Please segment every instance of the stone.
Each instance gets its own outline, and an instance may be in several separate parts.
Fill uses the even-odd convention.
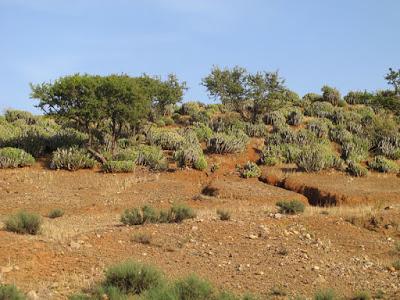
[[[30,300],[38,300],[39,298],[37,294],[34,290],[32,290],[28,292],[27,295],[27,299]]]

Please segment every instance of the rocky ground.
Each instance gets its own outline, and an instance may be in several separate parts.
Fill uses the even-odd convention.
[[[361,200],[350,205],[326,208],[308,206],[303,215],[289,216],[278,214],[275,201],[297,199],[306,203],[308,199],[292,186],[283,187],[273,186],[255,179],[241,179],[235,171],[234,164],[225,164],[227,157],[212,156],[211,159],[223,166],[214,174],[190,170],[174,170],[158,174],[139,169],[132,174],[104,174],[94,171],[51,171],[40,165],[31,168],[0,171],[0,221],[4,221],[9,215],[23,209],[41,214],[44,222],[41,234],[34,236],[20,235],[0,230],[0,282],[14,283],[24,291],[43,299],[64,299],[71,294],[94,285],[102,279],[104,269],[112,263],[130,259],[152,263],[173,278],[195,273],[213,282],[216,286],[239,293],[247,291],[267,297],[274,296],[284,299],[297,295],[311,297],[316,290],[329,287],[346,296],[360,290],[368,290],[373,294],[381,290],[387,299],[400,299],[400,273],[390,265],[400,257],[395,251],[395,241],[400,240],[400,177],[372,175],[366,180],[355,180],[343,174],[331,173],[316,175],[294,174],[296,182],[335,194],[354,196]],[[197,210],[197,218],[180,224],[152,224],[128,227],[120,225],[119,218],[124,209],[150,204],[158,208],[170,206],[174,202],[184,202]],[[219,221],[216,212],[218,208],[229,209],[233,215],[230,221]],[[45,216],[55,207],[65,210],[65,216],[51,220]],[[150,244],[137,243],[134,238],[139,232],[151,236]],[[368,201],[362,202],[362,192],[368,193]]]

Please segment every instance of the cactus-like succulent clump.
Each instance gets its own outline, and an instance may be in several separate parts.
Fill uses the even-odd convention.
[[[248,161],[243,167],[240,172],[241,176],[244,178],[256,178],[260,176],[261,175],[261,171],[259,167],[258,167],[256,163]]]
[[[347,172],[351,175],[357,177],[364,177],[368,175],[368,169],[365,167],[356,162],[350,161],[348,161]]]
[[[373,160],[368,163],[369,168],[370,168],[379,172],[386,173],[398,173],[399,171],[399,165],[395,162],[386,158],[383,156],[377,156],[373,158]]]
[[[80,169],[93,168],[95,164],[95,160],[89,155],[85,149],[74,147],[70,147],[72,148],[64,149],[60,148],[53,152],[52,160],[50,166],[53,169],[64,169],[72,171]]]
[[[130,160],[126,161],[114,161],[110,160],[112,161],[108,161],[102,165],[102,168],[104,172],[109,173],[124,173],[133,172],[135,168],[135,162]]]
[[[316,172],[334,167],[338,164],[339,160],[333,153],[331,149],[326,145],[314,144],[316,145],[309,145],[302,148],[299,154],[296,162],[299,168],[307,172]]]
[[[32,165],[35,161],[35,159],[28,153],[21,149],[13,148],[10,147],[0,148],[0,168],[12,168],[23,167]]]
[[[225,153],[236,153],[244,151],[247,145],[249,139],[243,132],[239,131],[232,133],[216,133],[208,140],[207,147],[208,151],[212,153],[224,154]]]
[[[146,135],[147,139],[148,142],[152,145],[156,145],[161,147],[162,149],[167,150],[175,150],[179,148],[182,144],[184,141],[184,137],[179,134],[176,130],[165,129],[155,128],[150,128]]]

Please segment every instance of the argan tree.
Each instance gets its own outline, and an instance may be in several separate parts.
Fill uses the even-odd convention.
[[[392,85],[394,88],[395,95],[400,96],[400,69],[399,69],[396,71],[391,68],[389,68],[389,72],[386,74],[385,79],[387,80],[388,84]]]

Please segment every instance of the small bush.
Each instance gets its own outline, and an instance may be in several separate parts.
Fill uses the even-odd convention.
[[[305,205],[301,202],[297,200],[293,200],[289,201],[280,201],[275,204],[279,207],[279,212],[285,214],[295,214],[304,212],[305,208]]]
[[[0,168],[12,168],[23,167],[32,165],[35,161],[35,160],[32,155],[28,154],[28,153],[21,149],[7,147],[5,148],[1,148],[0,151]]]
[[[225,221],[227,221],[231,219],[231,212],[227,210],[222,209],[218,209],[217,211],[217,215],[218,215],[220,220]]]
[[[199,141],[201,142],[205,142],[206,141],[212,136],[213,132],[211,128],[207,125],[206,124],[197,122],[193,124],[193,129],[195,132]]]
[[[64,169],[72,171],[79,170],[77,169],[93,168],[95,164],[95,160],[90,157],[86,150],[75,147],[70,147],[72,148],[64,149],[60,148],[53,152],[52,160],[50,166],[53,169]]]
[[[133,161],[108,161],[102,165],[102,169],[104,172],[111,173],[124,173],[133,172],[135,169],[135,162]]]
[[[351,161],[349,161],[348,164],[347,168],[347,172],[351,175],[357,177],[364,177],[368,175],[368,169],[359,164]]]
[[[48,215],[48,217],[52,219],[62,217],[64,215],[64,211],[61,209],[53,209]]]
[[[133,241],[134,241],[138,243],[145,244],[150,244],[152,239],[151,235],[143,233],[139,233],[135,235],[134,234]]]
[[[12,123],[18,120],[23,120],[27,123],[25,124],[31,125],[35,123],[35,118],[32,113],[28,112],[29,111],[16,110],[12,110],[10,109],[5,112],[4,116],[7,121],[8,122]]]
[[[399,171],[399,167],[396,162],[389,160],[386,158],[382,156],[375,156],[373,160],[368,163],[368,166],[372,169],[380,172],[387,173],[396,173]]]
[[[136,208],[130,209],[132,210],[127,209],[122,215],[120,221],[125,225],[141,225],[147,223],[156,223],[158,220],[158,214],[156,210],[150,206],[146,205],[139,208],[141,209]]]
[[[400,260],[395,261],[393,264],[392,264],[395,270],[399,271],[400,269]]]
[[[184,139],[177,131],[169,129],[162,129],[150,128],[150,130],[148,131],[146,136],[148,141],[151,145],[156,145],[161,147],[162,149],[167,150],[176,150],[181,146],[184,141]]]
[[[200,279],[193,275],[185,279],[179,281],[175,283],[174,288],[177,295],[177,299],[182,300],[207,300],[212,299],[213,289],[211,285],[206,281]]]
[[[314,296],[314,300],[333,300],[337,299],[336,294],[333,289],[326,289],[328,290],[323,290],[317,291],[315,295]]]
[[[122,292],[126,294],[140,294],[144,291],[149,289],[154,288],[162,284],[163,280],[161,273],[153,267],[131,261],[125,261],[127,262],[120,263],[111,267],[106,271],[104,285],[106,287],[114,287],[118,289]]]
[[[16,288],[16,286],[12,285],[4,284],[0,284],[0,300],[24,300],[26,299],[25,295]]]
[[[5,229],[8,231],[15,232],[21,234],[28,234],[35,235],[39,232],[41,225],[41,219],[39,215],[25,212],[20,212],[11,216],[6,220],[5,225]]]
[[[198,144],[196,145],[190,144],[186,144],[179,150],[175,151],[173,156],[179,167],[189,166],[194,168],[198,170],[203,170],[207,168],[207,162],[204,155],[202,150]]]
[[[191,219],[196,217],[196,213],[193,210],[193,209],[184,204],[176,204],[171,207],[169,214],[169,222],[172,223],[179,223],[187,219]]]
[[[400,241],[398,241],[395,243],[395,247],[396,253],[397,251],[400,255]]]
[[[216,133],[208,139],[207,149],[212,153],[224,154],[225,153],[236,153],[244,151],[248,142],[248,138],[245,134],[241,132],[227,134],[225,133]]]
[[[248,161],[244,166],[241,171],[241,176],[244,178],[257,178],[261,175],[261,171],[259,167],[253,162]]]
[[[371,298],[371,296],[369,292],[367,291],[360,291],[356,292],[354,296],[350,299],[353,300],[370,300]]]
[[[154,146],[140,145],[141,146],[137,147],[138,155],[136,162],[139,165],[143,165],[147,166],[151,169],[156,170],[163,170],[167,169],[168,165],[168,163],[162,151],[159,147]]]

